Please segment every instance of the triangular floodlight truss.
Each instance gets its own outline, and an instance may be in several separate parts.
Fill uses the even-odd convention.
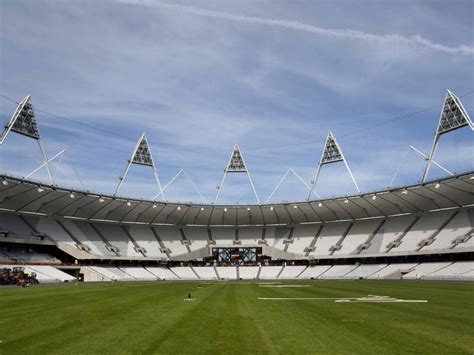
[[[251,176],[249,172],[242,153],[238,144],[235,144],[233,150],[226,167],[224,171],[224,174],[220,183],[217,187],[217,192],[214,200],[214,204],[216,204],[219,197],[220,192],[223,185],[226,177],[228,173],[246,173],[248,178],[256,199],[257,203],[260,204],[260,201],[253,183]]]
[[[125,170],[123,174],[119,179],[119,182],[115,191],[115,195],[118,194],[124,181],[128,174],[130,168],[132,164],[142,165],[152,167],[155,179],[159,188],[159,193],[153,198],[155,199],[161,195],[164,201],[165,199],[164,193],[160,181],[159,177],[147,139],[145,133],[143,133],[137,142],[130,159],[127,163]]]
[[[34,139],[37,141],[41,152],[43,161],[47,170],[50,181],[54,186],[54,181],[48,162],[47,156],[44,147],[42,143],[40,134],[36,120],[35,115],[31,101],[31,96],[27,95],[18,105],[14,113],[9,122],[5,127],[0,138],[0,144],[3,144],[9,133],[12,132]]]
[[[311,186],[306,183],[292,168],[289,168],[285,174],[282,177],[274,189],[266,200],[265,203],[269,203],[274,195],[278,190],[284,181],[291,175],[295,176],[308,190],[309,191],[311,191]],[[315,191],[312,192],[316,197],[321,198]]]
[[[167,188],[168,188],[176,181],[178,177],[182,176],[189,181],[191,185],[194,190],[200,197],[205,204],[207,204],[208,203],[201,193],[197,188],[193,181],[184,169],[182,169],[178,171],[178,172],[163,188],[163,192],[165,192]],[[159,193],[153,198],[155,199],[161,194]]]
[[[240,147],[236,144],[234,147],[233,151],[227,166],[226,171],[227,172],[247,172],[247,170],[245,162],[240,151]]]
[[[345,160],[344,159],[342,153],[332,133],[333,132],[329,132],[325,145],[325,146],[322,157],[321,158],[320,164],[325,164],[337,162]]]
[[[308,201],[312,196],[315,191],[316,186],[318,181],[322,166],[326,164],[336,163],[342,161],[345,165],[354,184],[358,192],[360,192],[360,190],[346,160],[340,147],[335,137],[331,131],[329,131],[320,161],[318,165],[314,180],[312,181]]]
[[[447,91],[443,107],[441,113],[431,151],[427,160],[427,164],[422,177],[422,182],[425,182],[427,177],[439,142],[440,136],[446,133],[468,126],[474,131],[474,125],[462,104],[461,100],[453,93],[449,89]]]
[[[18,105],[10,121],[3,131],[0,143],[4,143],[3,142],[10,131],[38,140],[40,139],[40,134],[37,125],[33,108],[30,95],[22,100]]]
[[[144,165],[148,166],[152,166],[154,165],[152,156],[149,147],[145,134],[143,134],[140,140],[138,145],[135,150],[135,153],[132,159],[132,163]]]
[[[462,104],[459,98],[450,91],[448,89],[443,107],[437,130],[437,134],[440,135],[459,128],[469,125],[474,130],[474,126]]]

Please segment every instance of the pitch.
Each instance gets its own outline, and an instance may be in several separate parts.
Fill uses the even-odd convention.
[[[0,289],[0,354],[39,353],[69,354],[124,353],[200,353],[253,354],[374,353],[472,353],[474,349],[474,284],[384,281],[315,281],[311,282],[199,283],[120,283],[43,286],[28,288]],[[400,302],[395,300],[416,300],[425,302]]]

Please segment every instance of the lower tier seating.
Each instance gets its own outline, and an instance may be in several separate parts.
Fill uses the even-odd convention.
[[[155,267],[151,268],[133,267],[120,268],[108,267],[87,267],[97,273],[102,274],[105,280],[129,281],[142,280],[210,280],[297,280],[320,279],[340,279],[344,280],[359,279],[394,279],[413,280],[418,279],[429,280],[433,279],[474,280],[474,261],[461,261],[459,262],[403,263],[385,264],[362,264],[299,266],[288,265],[284,266],[205,266],[193,267],[189,266],[169,267]]]

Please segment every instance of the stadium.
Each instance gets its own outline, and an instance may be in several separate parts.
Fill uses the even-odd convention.
[[[311,181],[307,182],[290,168],[263,202],[250,172],[257,170],[244,159],[245,148],[234,142],[212,201],[208,203],[183,168],[163,185],[161,170],[145,131],[131,147],[126,143],[129,159],[121,160],[121,174],[113,192],[89,190],[78,176],[81,166],[71,169],[81,186],[71,187],[57,181],[59,166],[66,150],[53,155],[46,150],[42,115],[53,115],[35,108],[33,94],[20,99],[1,95],[15,105],[9,120],[2,116],[1,146],[19,150],[22,144],[34,144],[28,154],[41,162],[30,174],[17,174],[11,160],[0,176],[0,354],[29,353],[260,353],[473,353],[474,347],[474,169],[455,172],[437,161],[441,141],[462,131],[471,143],[474,124],[462,101],[470,97],[447,90],[440,105],[439,119],[431,118],[431,126],[436,126],[430,153],[425,154],[410,144],[410,152],[422,157],[423,172],[414,183],[393,184],[402,164],[398,167],[389,187],[372,190],[361,189],[344,154],[350,148],[339,143],[337,135],[330,129],[320,145],[321,155]],[[318,183],[325,168],[339,165],[354,192],[321,197]],[[219,200],[230,177],[243,176],[255,203],[224,203]],[[134,177],[132,171],[138,168],[151,174],[154,197],[140,198],[121,192]],[[293,200],[272,199],[291,173],[307,195]],[[181,177],[188,179],[198,198],[187,202],[169,197],[170,186]],[[429,172],[436,167],[443,175],[433,177]],[[35,178],[41,171],[44,178]]]

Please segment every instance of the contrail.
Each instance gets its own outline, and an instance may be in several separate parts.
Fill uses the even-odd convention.
[[[219,19],[237,22],[277,27],[310,33],[329,38],[344,40],[356,40],[384,44],[416,46],[441,52],[453,54],[474,55],[474,47],[465,45],[461,45],[456,47],[451,47],[436,43],[419,35],[406,36],[397,34],[382,35],[347,29],[332,29],[319,27],[308,24],[302,22],[251,16],[247,16],[218,11],[204,9],[192,6],[182,5],[150,0],[111,0],[115,2],[132,5],[146,6],[163,8],[215,19]]]

